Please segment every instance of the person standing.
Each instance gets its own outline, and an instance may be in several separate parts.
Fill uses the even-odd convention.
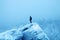
[[[30,23],[32,23],[32,17],[30,15]]]

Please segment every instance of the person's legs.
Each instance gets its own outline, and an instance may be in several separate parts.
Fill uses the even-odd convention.
[[[29,23],[32,23],[32,19],[31,22]]]

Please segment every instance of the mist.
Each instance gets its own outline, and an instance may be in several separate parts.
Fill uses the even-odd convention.
[[[15,28],[21,25],[24,25],[29,23],[29,16],[32,16],[33,22],[37,22],[38,24],[38,21],[45,20],[60,20],[60,0],[0,0],[0,30],[1,32],[7,30],[8,29]]]

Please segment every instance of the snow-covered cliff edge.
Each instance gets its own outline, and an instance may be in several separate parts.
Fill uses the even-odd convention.
[[[0,33],[0,40],[49,40],[48,36],[47,35],[41,28],[37,23],[31,23],[33,24],[28,24],[22,27],[16,28],[18,29],[13,29]]]

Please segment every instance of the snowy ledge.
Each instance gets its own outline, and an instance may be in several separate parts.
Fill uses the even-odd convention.
[[[46,33],[44,33],[44,32],[41,28],[37,23],[30,23],[32,24],[28,24],[24,26],[17,29],[12,29],[5,32],[0,33],[0,40],[49,40],[49,39]]]

